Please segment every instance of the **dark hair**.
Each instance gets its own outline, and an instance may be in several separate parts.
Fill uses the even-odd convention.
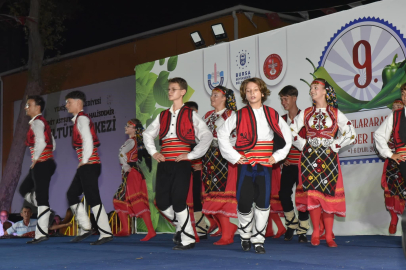
[[[69,93],[65,96],[65,100],[70,99],[78,99],[82,100],[83,104],[84,105],[86,101],[86,97],[85,93],[84,93],[81,91],[73,91]]]
[[[23,206],[21,210],[21,213],[23,209],[29,209],[32,213],[32,210],[30,206]]]
[[[128,121],[130,121],[136,125],[141,124],[140,120],[136,119],[137,118],[133,118]]]
[[[243,103],[247,104],[248,102],[248,100],[246,98],[246,87],[248,83],[252,82],[258,85],[259,88],[262,95],[261,100],[262,103],[268,99],[266,98],[270,95],[270,91],[267,87],[265,83],[262,79],[254,77],[254,78],[247,79],[242,82],[240,88],[240,93],[242,100]]]
[[[192,101],[187,101],[189,102],[185,102],[184,105],[192,109],[194,109],[198,110],[198,104],[196,102]]]
[[[403,103],[402,99],[398,98],[399,99],[395,99],[393,102],[399,101]]]
[[[37,106],[40,106],[41,112],[42,113],[45,107],[45,102],[43,98],[41,96],[37,95],[29,95],[31,96],[27,96],[27,101],[31,99],[31,100],[35,100],[34,101]]]
[[[5,231],[11,227],[12,227],[12,224],[10,222],[6,221],[3,225],[3,230]]]
[[[177,83],[182,91],[184,88],[187,92],[188,86],[188,85],[185,79],[179,77],[176,77],[168,79],[168,83]]]
[[[298,95],[298,91],[295,87],[291,85],[288,85],[286,86],[280,91],[278,95],[281,97],[284,96],[293,96],[297,97]]]
[[[402,91],[406,91],[406,83],[405,83],[401,85],[400,90]]]

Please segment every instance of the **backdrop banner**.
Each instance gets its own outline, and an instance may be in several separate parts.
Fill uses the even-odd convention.
[[[400,96],[400,85],[406,82],[405,42],[406,25],[403,18],[404,0],[388,0],[366,5],[246,38],[179,55],[142,64],[135,67],[136,91],[136,116],[147,127],[161,111],[172,106],[167,97],[167,79],[178,76],[186,79],[189,86],[184,101],[192,100],[198,103],[200,116],[211,110],[210,93],[215,86],[222,85],[235,91],[238,109],[243,106],[238,88],[245,78],[257,76],[264,80],[272,92],[265,104],[274,108],[282,115],[286,113],[280,103],[278,93],[285,85],[293,85],[299,90],[298,105],[301,110],[311,106],[309,84],[315,77],[325,78],[336,90],[340,109],[356,127],[357,139],[352,145],[341,150],[340,159],[346,196],[347,217],[335,219],[334,233],[338,235],[371,234],[388,235],[390,216],[384,206],[384,193],[380,183],[384,163],[375,153],[373,147],[373,133],[390,112],[392,102]],[[100,150],[103,166],[103,173],[100,179],[102,198],[108,211],[112,210],[112,197],[120,182],[120,169],[117,158],[117,151],[125,139],[122,128],[124,124],[134,113],[134,83],[130,77],[81,88],[95,102],[84,109],[95,114],[94,122],[106,121],[97,125],[102,144]],[[57,139],[57,148],[55,155],[59,166],[51,184],[51,206],[59,211],[66,211],[65,193],[77,166],[77,161],[70,143],[69,130],[70,123],[66,112],[62,108],[64,102],[63,97],[67,90],[61,93],[48,95],[47,100],[52,100],[47,107],[46,118],[52,121]],[[156,164],[154,160],[152,172],[147,171],[144,162],[141,166],[147,179],[151,208],[154,199]],[[172,230],[159,215],[151,209],[154,224],[158,231]],[[21,195],[15,195],[12,211],[19,211],[22,201]],[[27,171],[30,163],[27,149],[23,169]],[[399,225],[397,235],[401,235]],[[114,113],[108,114],[112,109]]]

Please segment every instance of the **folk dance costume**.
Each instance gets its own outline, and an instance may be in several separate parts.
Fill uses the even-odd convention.
[[[296,203],[298,211],[304,212],[309,210],[313,226],[312,245],[319,245],[319,224],[322,211],[326,234],[327,244],[331,247],[337,246],[332,239],[332,230],[334,219],[334,214],[338,216],[345,217],[346,213],[345,198],[342,175],[339,160],[338,153],[339,149],[350,144],[354,141],[356,134],[354,127],[342,112],[337,109],[337,104],[334,91],[328,84],[326,87],[328,108],[322,108],[310,107],[301,112],[290,125],[293,137],[293,145],[298,149],[302,151],[300,158],[299,177],[299,186],[302,186],[307,198],[305,203]],[[306,137],[302,138],[299,133],[304,126],[306,129]],[[341,133],[341,137],[335,138],[339,129]],[[316,81],[311,84],[325,83]]]
[[[289,128],[285,122],[274,109],[264,105],[258,109],[253,109],[248,105],[227,119],[225,123],[217,130],[217,134],[221,153],[223,157],[233,164],[237,163],[243,154],[249,161],[247,164],[238,164],[237,185],[237,191],[236,196],[238,203],[237,213],[239,222],[239,231],[241,239],[241,244],[244,251],[250,250],[252,243],[258,253],[265,253],[263,246],[270,208],[272,165],[267,163],[270,157],[273,156],[276,163],[284,159],[288,153],[291,146],[291,134]],[[237,139],[234,149],[229,139],[230,134],[236,128]]]
[[[233,243],[233,237],[238,227],[230,222],[230,218],[237,218],[236,182],[237,180],[237,166],[229,163],[222,155],[219,146],[218,138],[216,129],[220,128],[228,118],[235,115],[236,110],[234,93],[231,89],[227,91],[216,88],[214,90],[222,92],[226,97],[226,108],[217,112],[214,110],[208,112],[203,118],[213,135],[213,140],[208,151],[202,158],[203,164],[202,179],[205,191],[203,197],[203,212],[206,216],[214,218],[220,222],[219,228],[222,232],[222,238],[213,244],[217,245],[227,245]],[[236,141],[236,135],[235,130],[229,136],[230,143],[234,146]]]
[[[387,208],[391,215],[391,222],[389,228],[389,232],[392,234],[396,233],[396,230],[398,219],[397,215],[403,213],[405,205],[406,193],[406,185],[404,180],[406,177],[406,162],[401,162],[398,164],[393,160],[391,159],[394,149],[397,154],[406,154],[406,125],[405,108],[395,111],[387,117],[380,127],[374,132],[375,145],[381,156],[386,158],[381,182],[385,193],[385,203]]]
[[[77,171],[67,192],[68,203],[75,216],[77,222],[80,229],[78,235],[70,242],[79,242],[93,234],[91,223],[83,204],[80,201],[79,196],[84,195],[88,204],[90,205],[96,221],[100,235],[99,240],[90,244],[97,245],[113,240],[113,236],[105,209],[101,201],[99,190],[98,181],[101,171],[101,162],[97,151],[100,143],[95,130],[94,125],[89,116],[82,111],[72,118],[73,126],[72,140],[73,146],[76,151],[79,161],[83,165],[77,168]]]
[[[212,140],[212,135],[206,125],[197,114],[187,107],[183,106],[176,111],[173,111],[173,105],[171,108],[162,112],[148,127],[143,133],[144,143],[149,154],[152,156],[157,152],[153,139],[159,135],[159,139],[161,147],[160,153],[165,157],[165,162],[159,162],[158,165],[156,179],[156,204],[163,214],[176,225],[176,233],[173,241],[177,244],[173,249],[186,249],[193,248],[196,241],[194,231],[186,202],[190,186],[191,172],[191,160],[199,158],[206,152],[210,145]],[[187,154],[189,160],[184,160],[177,162],[174,161],[180,154]],[[196,144],[196,138],[200,141]],[[194,143],[196,146],[191,150]]]
[[[285,236],[285,240],[291,240],[291,239],[295,230],[299,236],[299,242],[307,242],[306,234],[310,226],[309,221],[309,215],[308,211],[298,211],[298,218],[296,217],[292,200],[293,186],[296,184],[295,200],[297,205],[306,205],[306,197],[303,190],[303,186],[299,184],[299,161],[301,153],[295,146],[292,146],[286,159],[291,164],[287,166],[283,165],[279,195],[280,202],[281,202],[285,217],[285,224],[288,228],[287,233]],[[287,113],[281,117],[288,123],[289,127],[294,121],[289,118]],[[299,136],[306,137],[306,130],[303,126],[299,133]],[[300,114],[301,110],[297,113]]]
[[[121,231],[114,236],[127,236],[130,234],[128,222],[128,215],[132,217],[142,218],[148,230],[147,236],[140,241],[147,241],[156,235],[151,219],[150,212],[147,187],[145,178],[138,164],[144,158],[147,165],[151,171],[151,158],[147,152],[143,143],[142,133],[144,129],[140,123],[138,124],[128,121],[127,125],[134,126],[135,130],[135,136],[127,140],[121,147],[119,153],[119,160],[122,167],[122,183],[113,198],[113,204],[121,223]]]
[[[52,175],[54,174],[56,167],[53,157],[53,152],[55,149],[55,142],[51,132],[50,126],[43,116],[40,114],[34,117],[29,121],[30,127],[26,139],[26,145],[30,148],[31,158],[33,162],[36,161],[34,168],[30,168],[29,172],[19,189],[20,194],[25,198],[25,200],[37,207],[38,207],[38,221],[35,232],[35,238],[31,241],[27,242],[27,244],[35,244],[49,239],[48,228],[53,220],[54,212],[50,210],[49,199],[49,187]]]

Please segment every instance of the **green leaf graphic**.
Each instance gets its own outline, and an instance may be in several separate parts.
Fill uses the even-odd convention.
[[[136,103],[137,105],[141,105],[146,99],[147,98],[151,88],[148,88],[148,86],[143,85],[136,81]]]
[[[149,62],[138,65],[135,68],[136,76],[136,80],[143,77],[151,71],[155,63],[155,61],[151,61],[153,62]]]
[[[173,56],[171,57],[170,57],[168,61],[167,68],[168,71],[172,71],[176,68],[178,59],[178,56]]]
[[[192,96],[195,91],[195,90],[188,85],[188,87],[187,92],[183,98],[183,102],[185,102],[189,101],[190,97]]]
[[[165,62],[165,58],[159,60],[159,65],[162,66]]]
[[[168,80],[169,72],[165,71],[161,71],[153,87],[153,94],[156,101],[160,106],[167,107],[171,107],[172,103],[168,98],[168,91],[167,93],[168,85]]]
[[[159,108],[157,108],[154,112],[152,116],[152,120],[154,120],[157,116],[159,114],[163,111],[167,109]]]
[[[147,97],[144,102],[140,105],[140,109],[142,113],[147,113],[150,115],[154,112],[156,108],[155,107],[156,102],[155,101],[153,93],[153,90],[151,89]]]

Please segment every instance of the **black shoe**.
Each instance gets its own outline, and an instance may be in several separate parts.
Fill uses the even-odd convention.
[[[307,243],[308,241],[306,234],[300,234],[298,235],[299,239],[299,241],[298,239],[299,243]]]
[[[295,230],[288,227],[286,232],[284,238],[285,241],[289,241],[292,240]]]
[[[48,236],[44,236],[42,237],[41,237],[37,239],[35,239],[35,238],[25,243],[30,244],[35,244],[45,241],[49,240],[49,237]]]
[[[199,235],[199,234],[198,232],[199,239],[202,240],[207,240],[208,239],[208,235],[206,234]]]
[[[250,240],[241,240],[241,246],[244,251],[249,251],[251,248],[251,244]]]
[[[99,245],[109,242],[113,240],[113,236],[109,236],[111,237],[105,237],[94,242],[91,242],[90,245]]]
[[[255,249],[255,252],[258,254],[265,254],[266,252],[263,246],[263,244],[256,244],[254,245]]]
[[[179,231],[177,232],[176,232],[173,238],[173,242],[177,245],[180,245],[181,243],[181,232]]]
[[[186,250],[191,249],[195,247],[195,243],[193,243],[186,245],[185,246],[180,243],[179,244],[173,247],[172,249],[175,250]]]
[[[82,235],[79,235],[72,239],[70,242],[75,243],[76,243],[80,242],[89,237],[94,233],[93,229],[89,231],[88,231]]]

